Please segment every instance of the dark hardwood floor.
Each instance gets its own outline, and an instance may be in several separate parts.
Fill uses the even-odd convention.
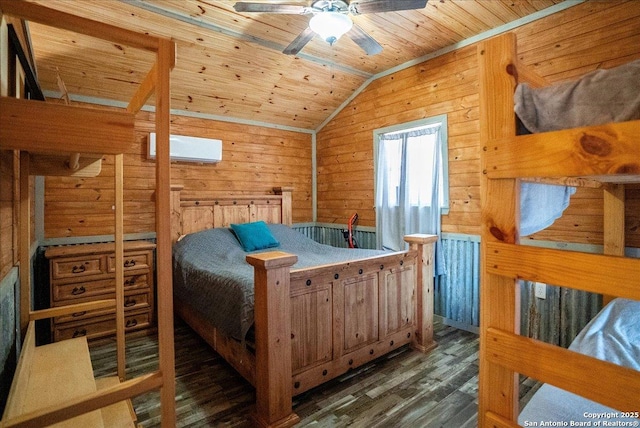
[[[299,426],[330,427],[477,427],[478,335],[436,323],[435,334],[439,346],[428,355],[404,348],[295,398],[294,409],[301,419]],[[175,337],[176,361],[176,407],[178,427],[250,427],[249,414],[254,400],[254,389],[187,326],[176,318]],[[155,336],[142,336],[127,339],[127,375],[131,377],[157,369],[157,340]],[[155,392],[134,399],[133,403],[140,424],[145,427],[159,427],[159,393]],[[104,341],[91,346],[92,356],[96,376],[115,373],[115,350],[113,342]]]

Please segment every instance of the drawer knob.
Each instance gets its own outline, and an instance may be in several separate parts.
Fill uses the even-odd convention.
[[[130,286],[135,284],[136,282],[136,277],[132,277],[126,280],[125,279],[124,285],[126,286]]]
[[[126,301],[125,300],[124,306],[127,307],[135,306],[136,302],[137,303],[135,299],[130,299]]]
[[[133,327],[137,325],[137,320],[135,319],[131,319],[133,320],[127,320],[126,325],[127,328]]]
[[[84,286],[79,286],[81,287],[74,287],[74,288],[71,293],[73,295],[78,295],[82,294],[86,292],[86,290]]]
[[[85,265],[75,265],[74,267],[73,265],[72,272],[73,274],[77,274],[80,273],[85,272],[86,268]]]
[[[83,312],[77,312],[72,314],[72,317],[78,317],[82,316],[86,314],[86,311],[81,311]]]
[[[74,331],[73,336],[73,338],[79,337],[86,336],[87,332],[87,330],[85,329],[82,329]]]
[[[124,266],[125,268],[130,267],[134,267],[136,265],[136,261],[133,259],[125,261]]]

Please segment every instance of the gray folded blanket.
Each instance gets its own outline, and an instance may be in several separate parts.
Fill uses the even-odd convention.
[[[616,122],[640,119],[640,59],[614,68],[596,70],[585,75],[576,81],[562,83],[542,88],[532,88],[526,84],[518,84],[514,97],[516,113],[528,130],[534,133]]]

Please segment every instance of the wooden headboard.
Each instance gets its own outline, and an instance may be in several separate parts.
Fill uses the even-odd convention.
[[[171,185],[171,215],[172,243],[176,242],[180,237],[186,234],[217,227],[228,227],[233,223],[244,223],[262,220],[268,223],[281,223],[287,225],[292,225],[292,204],[291,200],[292,188],[284,187],[274,187],[274,194],[257,195],[217,196],[203,192],[199,193],[193,192],[187,196],[182,193],[183,186],[177,185]]]

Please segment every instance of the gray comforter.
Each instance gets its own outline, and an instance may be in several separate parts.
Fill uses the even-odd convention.
[[[173,246],[174,294],[176,298],[188,304],[224,333],[242,341],[253,322],[254,293],[253,288],[253,267],[247,263],[245,259],[248,253],[243,250],[230,228],[217,228],[189,234]],[[373,250],[338,248],[317,243],[289,227],[277,224],[268,226],[273,235],[280,243],[280,247],[252,252],[256,253],[277,250],[298,255],[298,261],[292,268],[302,268],[352,260],[384,254],[383,251]]]

